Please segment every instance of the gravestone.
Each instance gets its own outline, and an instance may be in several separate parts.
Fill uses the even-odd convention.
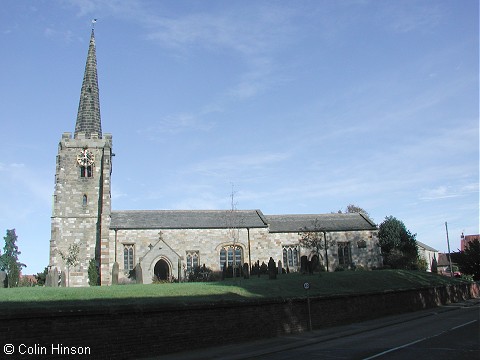
[[[53,273],[52,271],[52,275],[51,282],[52,280],[51,286],[54,287],[58,287],[59,285],[59,274],[57,268],[54,268]]]
[[[49,269],[46,278],[45,286],[50,287],[58,287],[59,278],[57,269],[55,268],[53,269]]]
[[[301,256],[301,267],[300,271],[302,274],[306,274],[308,270],[308,260],[307,256],[303,255],[305,256]]]
[[[5,271],[0,271],[0,288],[4,288],[8,286],[7,281],[7,275]]]
[[[278,264],[278,274],[282,274],[282,263],[279,259]]]
[[[135,273],[136,283],[139,284],[143,284],[143,278],[142,269],[140,264],[137,264],[135,267]]]
[[[46,275],[45,282],[45,287],[51,287],[51,277],[50,273],[51,271],[49,270]]]
[[[116,262],[114,262],[112,269],[112,285],[116,285],[118,284],[119,270],[119,264]]]
[[[276,265],[275,262],[271,256],[270,259],[268,263],[268,269],[269,279],[276,279],[277,271]]]
[[[60,274],[60,286],[62,287],[66,287],[66,275],[64,271],[61,271]]]
[[[249,267],[248,263],[244,263],[243,268],[243,275],[244,279],[249,279]]]

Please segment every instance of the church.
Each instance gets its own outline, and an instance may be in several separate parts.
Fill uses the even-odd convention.
[[[66,132],[61,135],[56,158],[55,183],[51,224],[50,255],[49,268],[68,274],[68,286],[88,286],[88,269],[91,259],[95,259],[99,272],[101,285],[110,285],[127,280],[132,270],[137,268],[137,283],[151,284],[154,279],[169,281],[183,281],[195,267],[204,265],[214,271],[221,271],[225,266],[238,267],[246,265],[251,269],[255,263],[268,263],[270,257],[282,268],[291,272],[300,271],[301,258],[320,262],[327,271],[333,271],[338,267],[360,266],[367,269],[382,266],[382,258],[377,236],[378,228],[368,217],[360,213],[340,214],[316,214],[266,215],[259,210],[112,210],[111,197],[113,135],[102,132],[94,30],[92,28],[74,133]],[[300,245],[300,231],[318,232],[326,244],[319,254]],[[71,244],[78,244],[79,250],[78,263],[68,268],[59,252],[67,253]]]

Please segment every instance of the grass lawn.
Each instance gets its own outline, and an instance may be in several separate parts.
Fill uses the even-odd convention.
[[[381,271],[350,271],[304,275],[294,273],[286,275],[278,275],[276,280],[269,280],[267,276],[260,277],[229,279],[220,282],[200,283],[184,283],[137,285],[123,285],[104,287],[67,288],[27,287],[22,288],[0,289],[0,313],[15,309],[34,308],[56,309],[89,306],[136,305],[158,304],[171,305],[189,304],[226,301],[240,301],[256,299],[305,297],[306,293],[303,287],[304,282],[310,282],[309,296],[321,296],[377,292],[393,290],[419,288],[463,282],[461,280],[424,272],[396,270],[383,270]]]

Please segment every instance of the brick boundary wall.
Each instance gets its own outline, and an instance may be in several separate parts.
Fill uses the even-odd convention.
[[[9,359],[26,358],[66,358],[66,351],[91,352],[88,358],[103,359],[125,359],[154,356],[181,351],[303,332],[308,330],[308,310],[306,298],[264,300],[187,305],[159,306],[152,304],[142,306],[120,305],[109,307],[102,306],[71,309],[62,308],[55,312],[37,309],[30,311],[26,310],[0,315],[0,345],[13,344],[15,352]],[[451,286],[356,295],[348,295],[310,298],[312,326],[316,329],[435,307],[479,296],[479,286],[473,283]],[[31,353],[23,356],[18,351]],[[0,348],[3,359],[4,348]]]

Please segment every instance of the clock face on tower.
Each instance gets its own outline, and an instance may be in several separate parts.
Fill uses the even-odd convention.
[[[90,151],[87,149],[83,149],[77,156],[77,161],[80,166],[89,166],[93,165],[95,160],[94,158],[94,154]]]

